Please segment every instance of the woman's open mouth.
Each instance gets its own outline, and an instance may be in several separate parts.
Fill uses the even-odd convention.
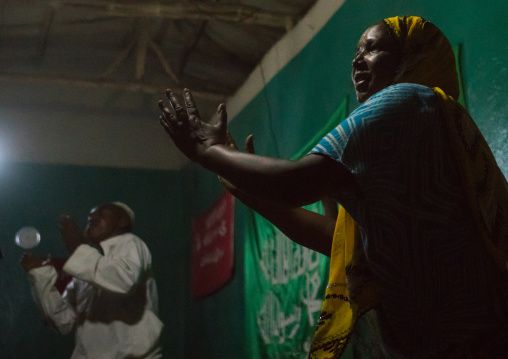
[[[353,79],[355,87],[357,90],[366,86],[367,86],[370,79],[370,74],[367,72],[358,72],[354,74]]]

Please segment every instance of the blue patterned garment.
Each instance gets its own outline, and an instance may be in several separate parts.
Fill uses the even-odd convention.
[[[372,271],[378,298],[378,317],[380,330],[385,344],[394,358],[428,358],[454,345],[472,340],[482,334],[493,332],[506,325],[508,316],[498,316],[494,307],[507,313],[505,294],[496,283],[496,271],[493,261],[475,227],[460,183],[459,170],[447,140],[438,98],[432,89],[422,85],[404,83],[391,86],[373,96],[353,112],[349,117],[322,139],[310,153],[327,156],[348,166],[359,182],[360,194],[357,198],[344,200],[341,204],[350,214],[362,230],[362,241],[369,266]]]

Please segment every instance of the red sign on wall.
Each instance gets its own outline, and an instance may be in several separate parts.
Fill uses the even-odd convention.
[[[227,283],[231,278],[233,273],[234,253],[233,228],[234,198],[229,192],[225,192],[209,210],[194,219],[193,224],[192,294],[196,298],[201,298],[211,294],[219,289]]]

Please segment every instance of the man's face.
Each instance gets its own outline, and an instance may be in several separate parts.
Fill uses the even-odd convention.
[[[119,212],[109,205],[99,205],[99,206],[91,210],[88,216],[87,225],[85,229],[85,239],[98,243],[108,238],[115,236],[118,232],[118,227],[120,219]]]
[[[353,62],[352,79],[356,92],[358,101],[362,103],[376,93],[393,84],[395,72],[400,62],[401,56],[399,48],[397,43],[390,34],[388,29],[383,25],[374,25],[366,30],[360,39],[357,46],[356,56]]]

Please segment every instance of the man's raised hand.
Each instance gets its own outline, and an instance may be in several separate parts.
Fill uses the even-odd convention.
[[[60,219],[60,231],[62,239],[71,255],[77,247],[85,242],[85,239],[83,234],[77,225],[70,216],[66,215],[62,215]]]

